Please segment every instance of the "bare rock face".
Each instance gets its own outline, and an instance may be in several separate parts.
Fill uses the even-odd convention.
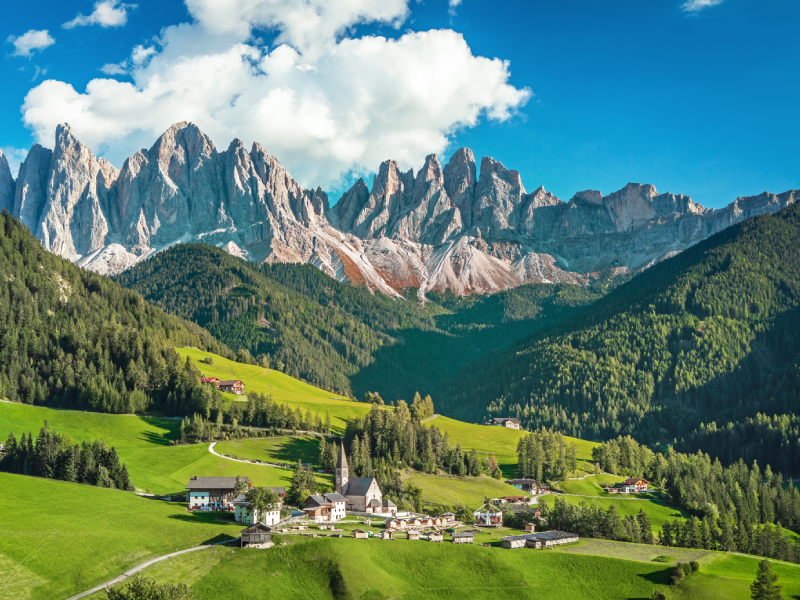
[[[5,158],[0,152],[0,207],[9,209],[39,237],[47,248],[87,268],[106,274],[120,273],[163,248],[182,242],[207,242],[243,259],[258,262],[303,262],[313,264],[335,278],[398,298],[402,290],[415,286],[422,298],[428,290],[451,290],[458,294],[493,292],[532,282],[587,284],[603,274],[612,275],[644,269],[733,224],[757,214],[775,212],[799,200],[798,190],[738,199],[722,210],[705,209],[685,195],[659,194],[653,185],[632,183],[606,197],[594,189],[577,193],[565,203],[541,187],[528,194],[518,172],[487,156],[481,160],[479,177],[473,153],[465,147],[456,151],[444,167],[432,153],[419,171],[402,171],[395,160],[382,162],[370,188],[360,178],[332,208],[323,189],[303,189],[273,155],[256,143],[248,150],[236,139],[221,153],[196,125],[184,122],[171,126],[149,150],[142,150],[126,160],[120,172],[74,138],[68,124],[57,127],[54,151],[34,145],[13,181]]]

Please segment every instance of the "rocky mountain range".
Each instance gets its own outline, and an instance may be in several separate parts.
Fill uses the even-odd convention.
[[[53,151],[34,144],[14,181],[4,156],[0,153],[0,210],[6,209],[28,226],[44,247],[88,269],[108,274],[118,274],[158,251],[178,243],[203,242],[223,247],[227,252],[255,262],[308,262],[337,278],[394,296],[413,286],[421,291],[450,289],[457,294],[493,292],[532,282],[589,282],[601,276],[641,270],[753,215],[778,211],[798,200],[800,190],[738,198],[724,209],[707,209],[681,194],[658,194],[654,186],[631,183],[606,197],[594,190],[579,192],[566,203],[540,187],[528,194],[518,172],[489,157],[482,157],[479,175],[472,150],[463,148],[454,153],[444,168],[433,153],[419,172],[402,172],[392,159],[381,164],[370,189],[361,178],[332,208],[325,191],[303,189],[277,160],[255,142],[249,152],[237,138],[221,153],[196,125],[184,122],[171,126],[149,150],[142,150],[126,160],[120,171],[77,140],[67,124],[57,127]]]

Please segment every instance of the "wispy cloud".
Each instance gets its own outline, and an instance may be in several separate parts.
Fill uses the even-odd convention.
[[[31,57],[33,52],[37,50],[42,50],[54,44],[56,40],[49,34],[48,30],[30,30],[20,36],[8,36],[7,41],[15,46],[15,51],[11,54],[16,56]]]
[[[117,0],[105,0],[95,3],[93,12],[87,16],[79,14],[72,20],[63,24],[62,27],[66,29],[82,26],[98,25],[105,28],[118,27],[125,25],[127,21],[127,10],[137,8],[136,4],[122,4]]]
[[[120,75],[127,74],[127,70],[125,67],[125,63],[118,64],[114,63],[104,64],[99,70],[108,75]]]
[[[32,81],[34,81],[40,77],[44,77],[47,73],[47,69],[45,68],[41,68],[37,65],[35,68],[34,74],[31,80]]]
[[[725,0],[688,0],[680,7],[686,12],[693,13],[697,13],[705,9],[721,4]]]
[[[456,12],[456,8],[460,5],[462,0],[449,0],[449,13],[454,16],[455,16]]]

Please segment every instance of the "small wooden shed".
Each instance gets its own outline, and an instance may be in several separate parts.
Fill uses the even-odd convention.
[[[452,535],[452,543],[457,544],[473,544],[475,535],[473,532],[454,532]]]
[[[536,527],[534,523],[527,523],[525,526],[525,531],[528,532],[535,532],[535,527]]]
[[[380,536],[382,540],[392,540],[393,538],[393,532],[390,530],[384,530],[380,532]]]
[[[420,532],[418,531],[408,531],[407,536],[408,540],[419,540],[420,538]]]
[[[243,530],[240,535],[240,546],[244,547],[251,544],[265,544],[271,542],[271,528],[259,522]]]
[[[364,530],[359,529],[355,529],[354,531],[353,529],[353,534],[354,538],[359,539],[368,539],[368,532]]]
[[[438,532],[432,532],[428,534],[428,541],[431,542],[443,542],[443,534],[442,534]]]

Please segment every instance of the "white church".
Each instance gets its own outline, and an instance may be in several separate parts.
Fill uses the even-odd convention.
[[[348,511],[363,512],[377,514],[387,513],[395,516],[397,509],[396,505],[389,500],[383,501],[382,493],[374,477],[360,478],[349,478],[349,468],[343,443],[340,447],[340,453],[337,463],[335,474],[335,481],[336,493],[340,494],[346,498],[346,507]]]

